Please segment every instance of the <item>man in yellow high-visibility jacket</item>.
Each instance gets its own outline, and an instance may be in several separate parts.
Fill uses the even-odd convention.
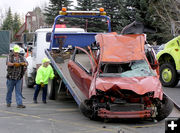
[[[49,78],[52,79],[54,78],[54,72],[51,66],[52,65],[49,65],[50,60],[48,58],[44,58],[42,61],[42,65],[38,68],[35,81],[36,81],[36,86],[33,99],[34,103],[37,103],[37,98],[41,87],[43,89],[42,98],[43,103],[46,103],[47,91],[47,87]]]

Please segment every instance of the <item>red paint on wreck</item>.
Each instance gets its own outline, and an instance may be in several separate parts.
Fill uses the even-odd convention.
[[[89,90],[92,79],[92,76],[89,75],[78,66],[77,65],[77,64],[70,60],[68,64],[68,68],[71,76],[74,82],[81,91],[86,97],[87,98],[89,98]]]
[[[114,112],[104,109],[99,109],[98,112],[98,116],[102,118],[147,118],[151,117],[151,115],[153,111],[151,110],[136,111],[122,112]]]
[[[140,95],[142,95],[148,92],[154,92],[154,98],[160,98],[158,99],[162,100],[163,93],[161,84],[159,80],[156,76],[150,76],[146,77],[100,77],[96,79],[96,89],[98,89],[104,91],[108,91],[108,90],[113,88],[114,87],[118,87],[120,89],[132,90],[134,92]]]
[[[101,50],[100,48],[100,52],[101,58],[100,57],[101,62],[124,62],[134,60],[140,60],[145,58],[144,48],[145,40],[145,35],[143,34],[124,35],[103,34],[97,34],[95,37],[97,42],[99,43]]]

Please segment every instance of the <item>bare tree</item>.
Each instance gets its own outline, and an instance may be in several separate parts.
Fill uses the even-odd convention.
[[[157,17],[160,17],[163,23],[165,28],[169,29],[169,30],[171,34],[171,35],[176,36],[180,34],[180,14],[179,16],[180,12],[180,1],[178,0],[160,0],[153,3],[153,8],[155,9]]]

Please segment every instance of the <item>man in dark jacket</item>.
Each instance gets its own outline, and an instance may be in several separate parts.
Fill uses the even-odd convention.
[[[7,93],[6,97],[7,107],[9,107],[11,106],[12,98],[12,94],[14,87],[15,89],[16,98],[17,108],[25,108],[25,107],[22,102],[22,96],[21,91],[22,79],[24,71],[24,67],[28,66],[27,65],[27,63],[24,57],[19,54],[20,50],[20,47],[17,45],[16,44],[13,48],[13,52],[9,54],[8,58],[7,59],[7,84],[6,82],[7,88]]]

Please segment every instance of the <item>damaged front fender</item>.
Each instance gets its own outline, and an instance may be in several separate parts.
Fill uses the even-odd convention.
[[[96,89],[97,89],[101,90],[105,92],[111,89],[116,88],[121,89],[130,90],[136,93],[136,94],[143,95],[148,92],[154,92],[154,98],[160,98],[158,99],[162,100],[163,95],[161,83],[160,83],[158,78],[154,76],[149,76],[147,77],[118,77],[107,77],[97,78],[96,81]],[[95,90],[91,90],[89,91],[93,91]]]

